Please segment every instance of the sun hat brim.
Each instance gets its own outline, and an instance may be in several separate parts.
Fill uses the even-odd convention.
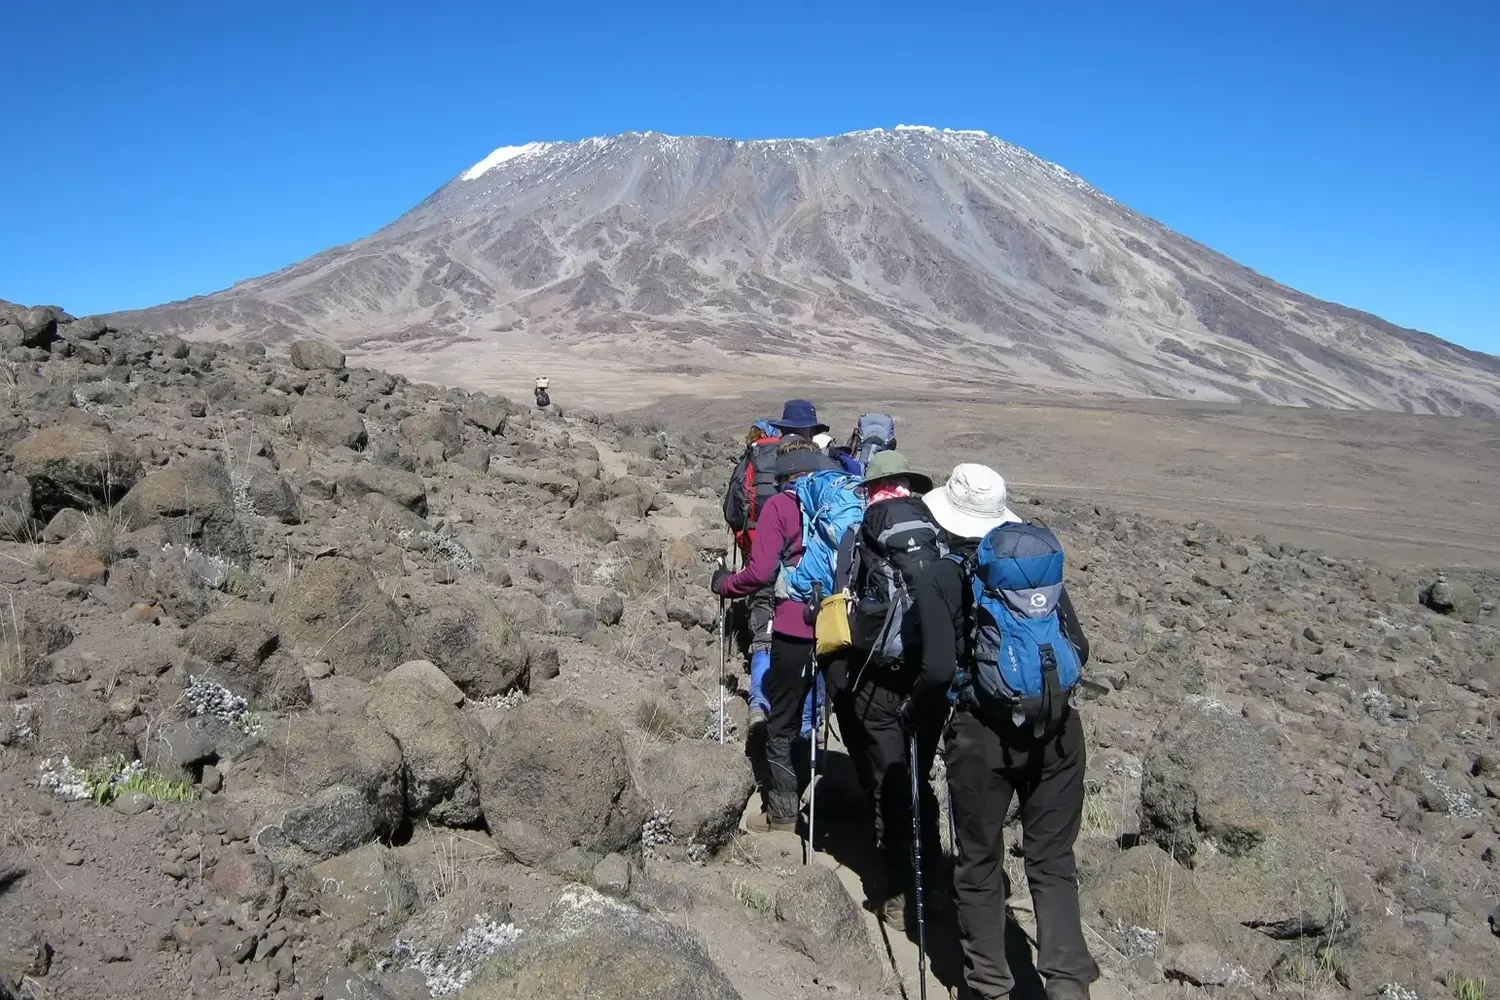
[[[909,487],[914,494],[925,495],[934,489],[932,478],[918,472],[910,470],[902,470],[875,477],[867,477],[863,479],[861,485],[866,488],[870,488],[887,481],[902,478],[908,481]]]
[[[973,539],[982,539],[993,529],[1004,523],[1017,523],[1022,520],[1007,506],[1002,514],[982,517],[960,511],[953,507],[946,490],[941,488],[925,493],[922,499],[936,521],[947,532],[958,537]]]
[[[829,431],[828,425],[822,423],[809,425],[792,422],[791,423],[773,419],[770,424],[784,433],[794,433],[809,439],[820,433],[825,433]]]

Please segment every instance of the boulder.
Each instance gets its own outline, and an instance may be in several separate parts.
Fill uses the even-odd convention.
[[[300,505],[295,492],[285,478],[273,471],[262,469],[251,472],[242,489],[252,512],[260,516],[269,518],[284,524],[301,524],[302,515]]]
[[[1110,856],[1104,864],[1081,879],[1080,890],[1085,914],[1098,914],[1106,925],[1127,934],[1134,927],[1163,937],[1162,944],[1173,947],[1200,941],[1219,948],[1226,943],[1225,932],[1209,900],[1200,889],[1193,870],[1182,867],[1166,852],[1149,843]]]
[[[302,715],[268,729],[258,753],[264,761],[262,773],[288,794],[304,799],[290,810],[291,828],[282,823],[282,832],[295,843],[321,856],[342,853],[373,837],[387,837],[399,827],[404,815],[403,761],[399,745],[380,726],[356,715]],[[357,834],[364,839],[349,842]]]
[[[46,522],[66,507],[92,509],[109,506],[124,498],[141,476],[141,463],[130,446],[103,428],[75,420],[41,428],[12,447],[13,469],[30,484],[33,516]]]
[[[1472,624],[1478,622],[1483,604],[1472,586],[1458,581],[1449,581],[1440,575],[1437,580],[1421,593],[1421,603],[1437,613],[1455,617],[1466,623]]]
[[[401,926],[415,910],[419,902],[414,879],[409,866],[398,853],[379,843],[368,843],[348,853],[320,862],[306,871],[288,891],[299,902],[304,898],[337,923],[341,934],[362,931],[369,933],[391,930]]]
[[[290,415],[292,431],[304,442],[327,449],[345,447],[357,451],[362,450],[368,441],[368,434],[363,420],[357,411],[337,401],[322,397],[303,397],[292,409]]]
[[[644,795],[656,807],[670,810],[673,837],[676,844],[700,844],[716,852],[733,838],[755,785],[754,775],[741,747],[684,742],[649,750],[642,756],[638,770]]]
[[[278,647],[281,637],[268,607],[238,599],[201,618],[187,630],[183,642],[185,648],[208,663],[218,667],[216,679],[252,701],[259,701],[265,693],[268,679],[261,669]]]
[[[336,671],[360,679],[373,679],[393,666],[415,658],[417,650],[406,622],[391,598],[382,591],[367,565],[342,557],[319,558],[302,568],[296,579],[277,593],[275,606],[282,641],[289,646],[301,648],[332,663]]]
[[[629,904],[581,886],[570,886],[535,926],[527,929],[516,944],[504,948],[481,967],[457,1000],[551,1000],[556,997],[648,997],[654,1000],[737,1000],[740,996],[692,933]]]
[[[342,370],[345,365],[345,354],[333,345],[322,341],[300,340],[292,343],[289,348],[288,359],[294,368],[306,371]]]
[[[505,714],[479,760],[481,802],[497,847],[521,862],[535,866],[573,846],[601,855],[626,850],[639,841],[646,809],[629,770],[621,727],[612,717],[579,702],[557,704],[533,698]]]
[[[507,407],[494,402],[471,400],[465,406],[463,413],[464,422],[494,436],[504,435],[508,414]]]
[[[428,509],[426,488],[421,478],[414,473],[375,463],[362,463],[340,482],[338,491],[341,495],[356,499],[372,493],[382,496],[419,516],[425,517]]]
[[[49,543],[63,542],[83,529],[88,519],[85,513],[73,508],[65,508],[57,513],[45,526],[41,535],[42,541]]]
[[[487,594],[462,588],[454,588],[458,593],[444,593],[441,598],[433,597],[429,606],[414,618],[413,626],[429,658],[470,698],[481,698],[504,693],[518,686],[524,689],[529,686],[528,666],[530,650],[513,617]]]
[[[425,687],[454,707],[460,707],[465,700],[464,692],[438,667],[429,660],[412,660],[397,666],[376,680],[377,685],[405,689],[418,685]]]
[[[881,974],[878,957],[868,935],[861,909],[850,896],[834,870],[820,865],[802,867],[776,894],[774,904],[776,917],[789,944],[819,964],[867,985],[877,985]]]
[[[289,807],[283,814],[278,825],[283,836],[291,843],[317,857],[328,858],[348,852],[377,836],[376,818],[370,804],[358,790],[342,784],[335,784],[318,790],[305,799]]]
[[[425,817],[439,825],[460,827],[477,826],[483,818],[472,763],[488,736],[475,718],[458,710],[423,683],[402,686],[386,683],[380,686],[364,711],[397,741],[402,756],[407,818]]]
[[[419,446],[428,442],[438,442],[442,447],[441,459],[456,454],[463,448],[463,422],[458,413],[450,411],[437,412],[416,414],[401,421],[399,427],[402,434],[412,445]]]
[[[227,470],[217,460],[199,457],[177,458],[162,469],[147,475],[125,496],[119,507],[128,529],[134,531],[154,524],[164,527],[169,541],[178,546],[189,546],[233,560],[243,559],[248,553],[248,546],[236,516],[233,487]]]
[[[1142,836],[1154,841],[1184,864],[1191,865],[1204,837],[1213,839],[1216,849],[1232,856],[1246,854],[1265,838],[1271,826],[1291,820],[1295,804],[1284,795],[1287,765],[1267,736],[1237,714],[1206,705],[1187,707],[1158,726],[1145,758],[1141,797]]]

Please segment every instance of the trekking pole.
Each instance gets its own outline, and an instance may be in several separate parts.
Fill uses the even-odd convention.
[[[912,831],[914,883],[918,930],[919,960],[919,990],[920,1000],[926,1000],[925,911],[921,848],[919,754],[917,734],[915,726],[909,736],[908,748],[910,760],[909,767],[911,778]]]
[[[720,668],[718,678],[718,745],[724,745],[726,741],[726,720],[725,687],[727,668],[727,600],[721,595],[719,599],[718,642],[720,649]],[[724,559],[720,558],[719,563],[720,569],[724,568]]]
[[[818,742],[818,722],[817,715],[818,707],[816,653],[815,648],[808,659],[809,675],[811,680],[810,695],[813,707],[812,730],[810,734],[810,771],[808,813],[807,863],[811,864],[816,851],[815,844],[815,811],[817,780]]]

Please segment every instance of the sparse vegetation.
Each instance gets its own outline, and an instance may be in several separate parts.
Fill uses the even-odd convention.
[[[24,647],[22,629],[13,593],[8,593],[4,607],[0,605],[0,683],[22,685],[29,683],[33,676],[34,666],[28,659]]]
[[[1443,980],[1445,986],[1456,1000],[1485,1000],[1486,988],[1486,982],[1484,978],[1471,977],[1455,970],[1446,973]]]
[[[1305,991],[1341,986],[1348,978],[1343,966],[1343,957],[1336,948],[1324,947],[1310,954],[1302,953],[1290,955],[1283,961],[1277,977],[1287,984],[1299,987]]]
[[[664,699],[655,697],[647,697],[638,706],[635,713],[635,720],[638,727],[653,737],[663,740],[674,740],[688,734],[683,730],[681,713],[674,705]]]
[[[775,910],[774,901],[766,892],[747,882],[736,879],[732,885],[732,892],[736,900],[748,910],[762,917],[769,917],[773,915]]]

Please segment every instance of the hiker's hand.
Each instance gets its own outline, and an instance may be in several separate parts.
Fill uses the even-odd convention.
[[[722,588],[724,581],[734,574],[726,567],[721,564],[713,573],[710,584],[710,589],[717,595],[722,596]]]
[[[908,696],[902,703],[898,711],[899,721],[904,732],[910,733],[915,731],[915,709],[913,697]]]

